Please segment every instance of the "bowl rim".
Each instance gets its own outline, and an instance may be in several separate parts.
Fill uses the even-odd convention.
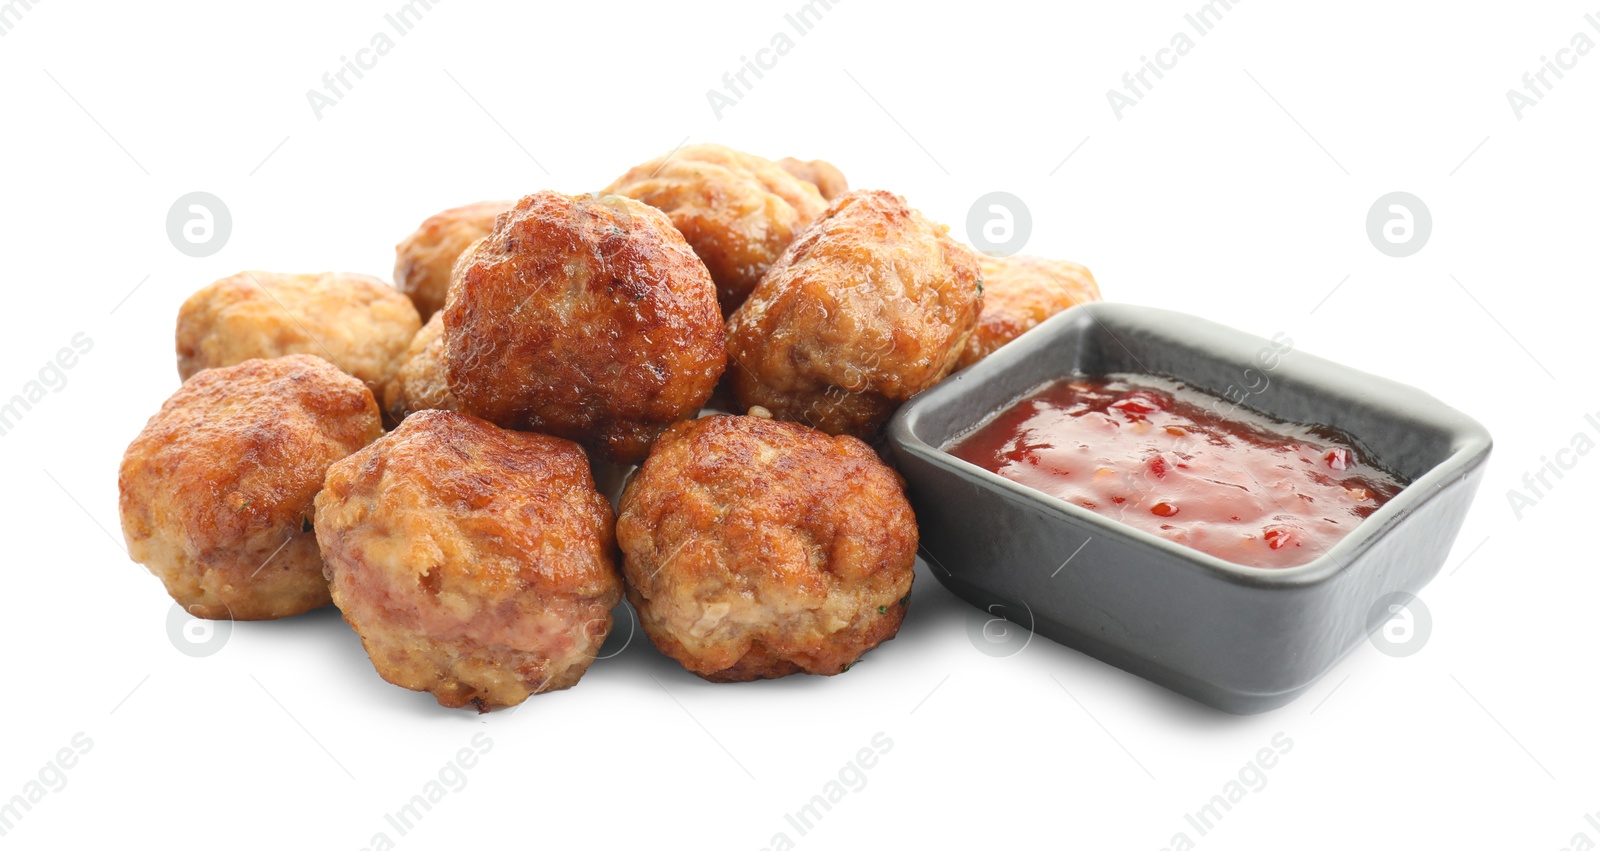
[[[1120,345],[1115,328],[1181,328],[1192,349],[1214,360],[1228,359],[1218,349],[1257,350],[1272,343],[1267,338],[1192,315],[1164,309],[1098,301],[1059,312],[979,362],[913,397],[895,413],[886,432],[893,447],[1043,513],[1050,519],[1092,529],[1091,538],[1106,537],[1128,546],[1150,550],[1229,583],[1262,588],[1304,587],[1325,582],[1349,569],[1349,565],[1442,489],[1468,476],[1488,458],[1493,439],[1480,423],[1421,390],[1295,349],[1284,356],[1274,371],[1291,374],[1328,389],[1334,401],[1358,387],[1366,400],[1428,422],[1447,435],[1451,452],[1325,551],[1303,564],[1286,567],[1256,567],[1232,562],[1156,535],[1004,477],[958,457],[924,440],[918,430],[928,412],[959,404],[980,385],[1021,367],[1028,358],[1045,354],[1059,338],[1081,333],[1090,320]],[[984,409],[958,433],[965,433],[1041,386],[1034,383],[996,409]],[[1242,402],[1239,407],[1275,416]]]

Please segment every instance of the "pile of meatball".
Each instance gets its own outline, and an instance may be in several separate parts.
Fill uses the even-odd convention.
[[[719,682],[841,672],[899,630],[909,599],[919,532],[900,477],[875,448],[883,424],[903,402],[1069,306],[1100,297],[1086,268],[1060,260],[982,257],[888,191],[849,191],[844,176],[826,161],[772,160],[705,143],[636,166],[597,194],[534,193],[516,202],[483,202],[436,213],[397,246],[394,286],[363,274],[242,272],[204,287],[181,305],[176,326],[179,387],[127,448],[119,470],[121,523],[131,557],[157,576],[177,603],[203,619],[277,619],[336,604],[384,680],[481,712],[575,684],[598,654],[624,594],[654,646],[698,676]],[[626,482],[608,499],[596,482]]]

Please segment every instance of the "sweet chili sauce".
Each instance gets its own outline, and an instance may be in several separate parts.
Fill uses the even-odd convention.
[[[1401,480],[1360,457],[1349,439],[1327,427],[1279,422],[1177,382],[1158,377],[1116,375],[1064,378],[1045,386],[1003,410],[974,431],[944,447],[949,453],[1017,482],[1124,523],[1234,563],[1258,567],[1287,567],[1311,562],[1402,489]]]

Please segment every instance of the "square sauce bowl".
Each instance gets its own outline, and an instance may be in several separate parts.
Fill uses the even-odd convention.
[[[918,517],[925,553],[936,577],[956,595],[987,611],[1220,710],[1246,715],[1281,707],[1303,693],[1392,615],[1391,606],[1418,591],[1441,569],[1483,475],[1493,441],[1481,424],[1414,388],[1330,362],[1270,340],[1181,313],[1130,305],[1094,303],[1060,313],[973,366],[916,396],[899,410],[888,427],[888,441]],[[1139,529],[1007,478],[950,454],[949,447],[1019,400],[1057,379],[1112,373],[1163,377],[1285,423],[1324,425],[1342,432],[1359,454],[1398,476],[1405,487],[1325,551],[1297,566],[1264,568],[1234,563]]]

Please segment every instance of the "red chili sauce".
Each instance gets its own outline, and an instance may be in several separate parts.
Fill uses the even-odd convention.
[[[1059,379],[1010,406],[976,430],[944,447],[949,453],[1012,480],[1148,532],[1232,562],[1254,567],[1287,567],[1311,562],[1402,489],[1403,484],[1393,475],[1359,458],[1349,440],[1330,428],[1280,422],[1165,378],[1115,375]]]

